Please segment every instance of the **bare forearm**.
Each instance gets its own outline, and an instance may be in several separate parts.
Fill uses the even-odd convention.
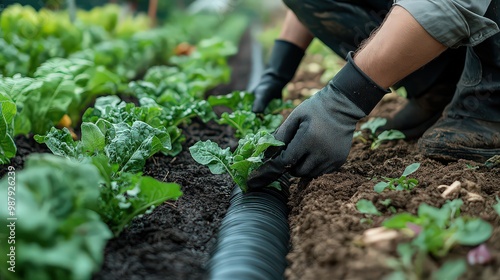
[[[304,50],[308,47],[314,37],[309,31],[298,19],[292,11],[288,10],[283,25],[281,32],[279,36],[279,39],[287,41],[292,43],[298,46]]]
[[[446,47],[433,38],[413,17],[410,13],[400,6],[395,5],[380,28],[358,51],[354,58],[355,62],[361,70],[369,76],[375,83],[384,88],[388,88],[400,80],[429,62],[446,50]]]

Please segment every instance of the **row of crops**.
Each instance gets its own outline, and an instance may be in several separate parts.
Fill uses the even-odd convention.
[[[157,153],[175,157],[182,149],[185,139],[182,130],[194,117],[206,123],[212,120],[235,127],[239,136],[255,133],[262,123],[268,130],[259,133],[266,138],[280,124],[282,117],[277,112],[288,105],[273,103],[273,114],[262,118],[250,112],[253,96],[244,92],[237,92],[224,96],[205,98],[205,92],[216,85],[228,82],[231,73],[226,59],[237,51],[235,45],[248,24],[248,19],[237,14],[222,19],[218,16],[204,14],[176,16],[163,26],[151,29],[147,18],[140,16],[123,16],[118,6],[111,5],[77,13],[77,21],[71,23],[66,13],[47,10],[36,11],[28,6],[12,5],[3,11],[0,18],[1,29],[0,92],[0,162],[4,178],[0,184],[0,195],[8,200],[8,206],[0,208],[0,218],[5,221],[13,218],[12,227],[1,227],[0,233],[2,250],[0,261],[8,266],[2,265],[0,272],[10,279],[88,279],[99,269],[107,240],[117,235],[137,216],[147,214],[164,201],[182,196],[179,184],[164,182],[143,175],[146,160]],[[25,135],[45,144],[53,154],[30,154],[21,171],[8,163],[16,156],[16,137]],[[213,111],[214,106],[225,106],[234,110],[218,116]],[[205,38],[215,33],[222,36]],[[134,102],[121,101],[123,97]]]

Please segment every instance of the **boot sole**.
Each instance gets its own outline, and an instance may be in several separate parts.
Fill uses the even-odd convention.
[[[473,148],[457,146],[453,147],[449,146],[443,147],[441,146],[437,148],[434,142],[424,141],[419,141],[418,145],[420,150],[422,154],[430,158],[443,161],[455,161],[461,159],[471,160],[480,163],[485,163],[489,159],[496,155],[500,155],[500,148],[488,149]]]

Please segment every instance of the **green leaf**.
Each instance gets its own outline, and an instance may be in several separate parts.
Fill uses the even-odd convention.
[[[213,174],[217,174],[230,173],[230,165],[232,161],[232,155],[229,149],[230,148],[222,149],[215,143],[209,140],[203,142],[198,142],[194,145],[189,148],[190,153],[194,160],[200,164],[208,166],[210,170]]]
[[[0,164],[7,164],[11,158],[12,158],[16,155],[17,149],[15,143],[13,139],[13,120],[17,112],[16,107],[14,103],[8,100],[0,100]]]
[[[374,191],[378,193],[380,193],[384,191],[389,185],[389,183],[385,182],[381,182],[377,183],[374,187]]]
[[[105,136],[101,131],[95,124],[91,123],[82,123],[81,127],[81,131],[82,135],[81,142],[83,146],[83,149],[87,151],[91,154],[95,152],[98,152],[103,150],[105,146]]]
[[[387,119],[378,117],[374,117],[376,118],[372,118],[368,121],[362,124],[360,128],[361,130],[368,129],[372,135],[375,135],[377,129],[387,123]]]
[[[377,209],[371,201],[365,199],[361,199],[356,203],[356,207],[360,213],[380,216],[382,215],[380,211],[377,210]]]
[[[398,229],[406,228],[408,223],[414,223],[418,224],[418,218],[415,216],[408,213],[402,213],[400,214],[394,215],[394,216],[388,219],[383,222],[383,226],[387,228]]]
[[[407,176],[415,172],[420,167],[420,163],[414,163],[406,167],[402,175],[403,176]]]
[[[37,81],[42,84],[40,86],[37,82],[25,90],[28,91],[29,98],[24,100],[24,107],[20,114],[25,116],[30,120],[33,133],[38,134],[44,134],[49,131],[51,127],[58,123],[64,114],[69,113],[68,108],[72,101],[77,98],[75,92],[76,86],[74,82],[70,80],[66,80],[62,74],[54,74],[51,75]]]
[[[459,260],[449,260],[444,263],[437,271],[432,274],[432,279],[439,280],[455,280],[460,278],[467,270],[467,266],[466,261],[462,259],[457,259]]]
[[[79,152],[77,148],[77,143],[73,139],[68,129],[66,128],[59,130],[54,127],[52,127],[50,131],[44,136],[39,135],[35,135],[34,138],[38,143],[44,143],[51,150],[53,154],[64,157],[69,158],[78,158]]]
[[[487,222],[480,219],[471,219],[473,220],[464,221],[463,227],[459,228],[457,232],[453,236],[459,244],[470,246],[478,245],[488,240],[492,233],[493,229],[491,225]]]
[[[236,91],[226,95],[221,95],[215,96],[213,95],[208,97],[208,101],[212,107],[217,106],[223,106],[228,108],[234,111],[246,111],[250,112],[252,108],[255,97],[254,95],[248,92],[240,91]]]

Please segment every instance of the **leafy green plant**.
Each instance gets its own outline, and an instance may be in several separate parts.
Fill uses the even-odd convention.
[[[279,126],[283,119],[283,115],[279,114],[282,110],[293,107],[290,102],[284,102],[280,100],[273,100],[267,107],[263,114],[256,114],[252,112],[252,107],[255,96],[248,92],[240,91],[236,91],[227,95],[217,96],[209,96],[208,101],[212,107],[219,106],[223,106],[228,108],[233,111],[231,113],[225,112],[223,113],[218,121],[219,124],[227,124],[235,129],[235,136],[242,139],[245,135],[254,134],[261,130],[264,130],[268,132],[274,132]]]
[[[6,96],[0,91],[0,165],[9,163],[10,159],[14,157],[17,151],[15,143],[13,139],[13,120],[17,113],[17,110],[14,102],[12,102],[10,98]]]
[[[40,143],[45,143],[54,154],[65,157],[79,160],[83,158],[102,154],[109,158],[112,164],[118,164],[119,167],[118,172],[141,172],[147,159],[156,153],[162,151],[168,152],[172,149],[170,136],[166,130],[155,128],[141,121],[135,121],[130,125],[124,122],[114,123],[101,119],[95,123],[85,122],[81,124],[81,132],[82,136],[80,141],[74,141],[68,129],[64,128],[60,130],[53,127],[46,136],[36,135],[35,140]]]
[[[452,201],[448,201],[440,208],[433,207],[424,203],[419,206],[417,215],[412,215],[408,213],[403,213],[395,215],[384,222],[383,226],[387,228],[396,229],[406,229],[413,233],[414,238],[409,243],[405,243],[398,245],[398,249],[399,259],[391,259],[388,264],[396,271],[387,279],[421,279],[423,272],[423,266],[428,253],[436,257],[442,257],[446,256],[450,249],[457,245],[473,246],[481,244],[490,238],[493,231],[492,226],[487,222],[479,218],[465,217],[460,215],[460,209],[463,203],[461,199],[457,199]],[[466,269],[466,264],[464,260],[456,260],[447,262],[437,271],[432,276],[433,279],[457,279]]]
[[[119,123],[123,122],[129,125],[133,125],[134,122],[139,121],[146,123],[152,127],[157,129],[164,130],[169,134],[171,145],[170,150],[165,150],[161,151],[166,155],[175,156],[182,150],[182,144],[185,140],[185,137],[177,126],[172,125],[172,122],[175,123],[180,122],[180,120],[173,121],[164,108],[154,103],[138,107],[131,103],[126,103],[120,100],[120,98],[116,96],[105,96],[96,99],[94,107],[87,109],[82,118],[84,122],[90,122],[95,123],[100,120],[105,120],[111,123]]]
[[[420,167],[420,163],[413,163],[405,168],[404,172],[399,178],[395,178],[381,177],[386,181],[379,182],[374,186],[374,190],[378,193],[382,193],[385,189],[396,190],[411,190],[418,185],[418,180],[413,178],[407,178],[407,176],[413,173]]]
[[[0,195],[5,198],[13,196],[7,192],[15,192],[15,214],[11,213],[7,206],[0,208],[0,217],[5,221],[14,215],[17,219],[15,223],[15,273],[7,271],[8,265],[1,266],[0,272],[8,279],[90,279],[93,273],[98,271],[103,260],[103,252],[107,240],[112,237],[111,232],[101,219],[97,211],[101,177],[96,167],[87,163],[76,163],[70,160],[47,154],[37,154],[29,156],[25,168],[21,171],[16,171],[15,178],[15,189],[9,176],[0,181]],[[11,235],[9,227],[4,226],[0,227],[0,239],[7,241]],[[10,252],[11,243],[1,242],[0,247],[2,252]],[[6,265],[9,261],[9,257],[6,253],[0,255],[0,259]]]
[[[98,206],[98,212],[101,216],[102,220],[106,223],[114,234],[116,236],[137,216],[151,213],[154,208],[167,200],[177,200],[182,194],[179,184],[162,182],[150,177],[144,176],[140,173],[118,172],[118,164],[110,164],[109,159],[104,155],[98,155],[89,159],[99,170],[104,179],[100,189],[100,194]]]
[[[263,164],[264,151],[271,146],[281,146],[285,144],[277,140],[270,134],[265,131],[260,131],[256,134],[250,134],[239,140],[238,146],[234,152],[231,152],[229,148],[224,149],[220,147],[215,143],[209,140],[203,142],[199,141],[189,148],[192,157],[197,162],[208,167],[213,174],[221,174],[228,173],[239,187],[245,192],[247,191],[247,186],[246,182],[248,177],[251,172]]]
[[[387,119],[378,117],[372,118],[368,121],[362,124],[359,131],[355,131],[353,138],[358,139],[365,143],[369,140],[372,140],[371,147],[372,150],[376,149],[385,141],[395,140],[400,139],[404,139],[405,135],[401,131],[397,130],[386,130],[377,135],[378,128],[382,127],[387,123]],[[364,138],[362,131],[367,129],[369,133],[368,135],[368,139]]]
[[[180,186],[176,184],[159,182],[152,178],[142,176],[141,173],[148,158],[157,152],[171,149],[169,134],[164,130],[160,130],[140,121],[135,121],[130,125],[124,122],[114,124],[100,118],[96,123],[84,122],[81,127],[82,136],[80,141],[74,141],[66,128],[59,130],[54,128],[45,136],[36,135],[34,139],[40,143],[45,143],[54,154],[81,162],[91,162],[97,167],[104,179],[101,191],[101,202],[97,210],[115,234],[119,233],[134,217],[169,199],[176,199],[181,195]]]
[[[14,121],[14,135],[25,134],[31,132],[44,134],[53,126],[57,124],[63,115],[67,112],[70,105],[76,97],[75,89],[77,85],[71,80],[66,80],[63,74],[53,73],[49,75],[39,79],[17,77],[9,78],[0,78],[0,91],[11,98],[18,109],[18,113]]]
[[[428,252],[438,257],[445,256],[452,247],[459,244],[469,246],[477,245],[487,240],[492,235],[492,226],[487,222],[478,218],[472,218],[460,216],[460,208],[463,203],[461,199],[457,199],[452,201],[448,201],[440,208],[430,206],[424,203],[419,206],[417,216],[406,213],[398,214],[385,221],[383,224],[386,228],[400,229],[407,228],[409,224],[417,225],[418,231],[411,243],[422,251]]]

